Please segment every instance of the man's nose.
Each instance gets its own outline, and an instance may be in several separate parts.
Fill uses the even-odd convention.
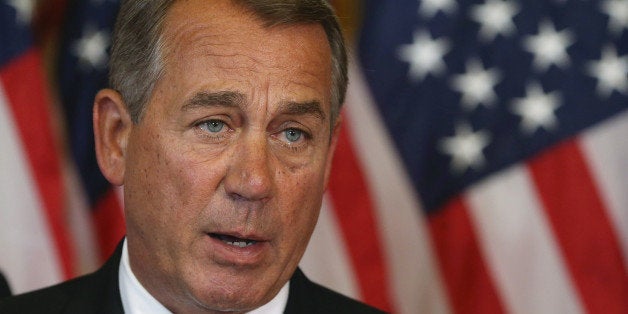
[[[267,199],[272,194],[273,179],[274,173],[272,169],[272,161],[268,149],[266,139],[260,136],[244,139],[238,143],[231,158],[224,182],[225,189],[228,195],[235,199],[250,201],[258,201]]]

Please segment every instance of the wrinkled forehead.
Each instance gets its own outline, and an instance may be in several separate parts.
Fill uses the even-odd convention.
[[[236,76],[246,72],[249,79],[254,80],[262,78],[270,80],[277,78],[283,80],[288,76],[290,84],[306,86],[320,90],[324,97],[321,101],[327,103],[331,97],[331,50],[323,27],[319,24],[292,24],[267,27],[266,23],[245,8],[235,5],[230,0],[207,1],[197,0],[175,2],[167,14],[162,34],[164,66],[166,73],[174,71],[181,75],[191,75],[191,73],[204,73],[210,75]],[[204,67],[205,72],[198,71],[200,66]]]
[[[218,0],[212,1],[192,0],[190,1],[176,1],[168,11],[162,33],[163,43],[167,52],[173,54],[189,49],[205,49],[208,53],[217,54],[228,54],[230,49],[249,49],[256,52],[275,53],[271,58],[280,61],[283,56],[305,62],[329,63],[331,68],[331,51],[327,37],[322,25],[315,23],[289,24],[270,26],[250,10],[229,0]],[[320,58],[311,58],[316,55]],[[284,48],[278,51],[278,47]]]

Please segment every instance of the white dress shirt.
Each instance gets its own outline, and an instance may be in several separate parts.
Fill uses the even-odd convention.
[[[123,250],[119,268],[119,286],[124,312],[128,314],[171,314],[171,312],[160,303],[142,286],[133,273],[130,267],[127,243],[125,238],[123,246]],[[286,283],[275,297],[268,303],[248,313],[251,314],[279,314],[283,313],[288,301],[289,287],[289,283]]]

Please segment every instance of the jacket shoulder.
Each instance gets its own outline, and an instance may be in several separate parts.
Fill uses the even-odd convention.
[[[320,313],[357,314],[380,314],[385,312],[331,290],[311,281],[303,274],[301,270],[297,269],[290,282],[290,291],[289,298],[285,313],[287,314],[296,313],[307,313],[316,314]]]
[[[118,269],[122,248],[121,241],[114,253],[104,265],[96,272],[67,281],[50,287],[11,297],[0,299],[0,313],[5,314],[19,313],[24,314],[46,313],[57,314],[78,314],[105,313],[110,314],[123,313],[118,284]]]
[[[86,292],[89,287],[90,275],[81,277],[46,288],[6,298],[0,300],[0,313],[6,314],[15,313],[61,313],[66,308],[69,301],[78,294]]]

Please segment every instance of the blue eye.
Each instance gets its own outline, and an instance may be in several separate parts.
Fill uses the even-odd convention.
[[[205,131],[207,131],[213,133],[217,133],[221,131],[224,127],[225,123],[219,120],[210,120],[200,124],[200,128]]]
[[[296,142],[303,136],[303,132],[297,129],[288,129],[284,131],[284,132],[286,139],[290,142]]]

